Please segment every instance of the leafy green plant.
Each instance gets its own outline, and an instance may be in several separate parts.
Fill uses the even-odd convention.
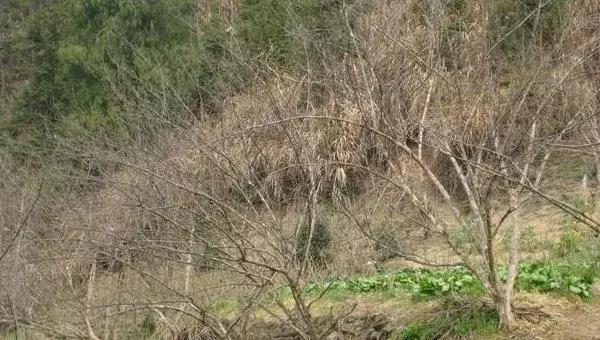
[[[591,288],[598,275],[597,269],[590,265],[582,265],[578,268],[565,263],[550,263],[534,262],[521,265],[517,279],[516,288],[523,290],[531,290],[545,292],[555,292],[565,294],[574,294],[586,299],[591,296]]]
[[[406,269],[393,273],[381,273],[368,277],[346,278],[334,278],[326,280],[322,282],[309,282],[305,287],[306,292],[316,292],[325,289],[335,289],[344,290],[357,293],[368,293],[374,291],[381,291],[397,289],[408,291],[418,298],[447,295],[452,293],[456,293],[480,291],[481,287],[476,279],[464,268],[457,268],[445,270],[438,270],[415,268],[417,269]]]
[[[369,293],[375,291],[400,290],[410,292],[414,298],[418,299],[447,296],[455,294],[474,293],[482,293],[484,288],[468,270],[461,267],[447,269],[435,269],[409,268],[393,273],[379,273],[371,276],[363,277],[346,278],[340,277],[327,279],[321,282],[309,282],[304,288],[307,293],[316,293],[326,289],[347,291],[353,293]],[[600,277],[598,266],[594,264],[574,266],[566,263],[556,262],[531,262],[520,265],[515,288],[526,291],[552,292],[562,294],[574,294],[582,298],[590,297],[592,284]],[[506,279],[506,268],[502,266],[498,269],[501,281]]]

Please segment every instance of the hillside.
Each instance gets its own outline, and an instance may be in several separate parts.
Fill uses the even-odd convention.
[[[10,0],[1,3],[0,192],[0,338],[13,339],[449,339],[598,339],[600,311],[600,212],[596,207],[600,176],[600,72],[600,6],[593,1],[548,0],[444,1],[137,0],[125,2],[114,0]]]

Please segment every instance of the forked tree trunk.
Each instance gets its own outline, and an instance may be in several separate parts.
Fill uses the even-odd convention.
[[[490,284],[489,291],[499,318],[499,322],[500,328],[504,331],[511,331],[515,329],[516,320],[512,306],[512,294],[513,284],[502,284],[497,275],[497,270],[489,273]]]
[[[596,152],[595,155],[595,175],[597,183],[600,183],[600,152]]]
[[[499,317],[499,323],[502,330],[507,331],[511,331],[515,329],[516,321],[511,302],[512,302],[510,291],[512,291],[512,288],[508,291],[501,289],[498,293],[494,298],[496,307]]]
[[[517,275],[518,275],[518,266],[520,258],[519,255],[519,246],[523,229],[523,225],[520,223],[514,223],[512,230],[509,248],[507,271],[507,277],[505,282],[501,291],[501,303],[498,307],[501,328],[504,330],[510,331],[514,329],[515,321],[515,317],[512,308],[512,294]],[[515,202],[512,206],[516,206]]]
[[[499,319],[500,328],[505,331],[511,331],[515,329],[516,320],[512,306],[512,293],[514,285],[514,280],[508,280],[504,284],[499,280],[496,269],[489,271],[490,288],[491,292],[490,293],[497,311]],[[495,262],[494,267],[495,269]]]
[[[500,327],[504,331],[511,331],[515,329],[516,319],[512,305],[512,294],[518,270],[519,254],[519,243],[522,231],[521,224],[516,224],[512,229],[509,249],[507,269],[507,277],[505,282],[501,281],[498,275],[497,261],[496,256],[493,250],[493,229],[491,224],[486,223],[484,228],[486,240],[485,251],[484,255],[486,259],[488,267],[489,290],[498,314]]]
[[[509,250],[507,268],[507,274],[506,281],[502,282],[498,276],[496,256],[493,251],[493,238],[487,239],[486,250],[484,254],[488,265],[489,285],[488,291],[492,298],[499,317],[499,323],[502,330],[507,331],[515,330],[516,320],[512,305],[512,294],[518,272],[519,254],[519,244],[522,232],[522,226],[516,223],[512,229]],[[486,237],[492,236],[489,228]]]

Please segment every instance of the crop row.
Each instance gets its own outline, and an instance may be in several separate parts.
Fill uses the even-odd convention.
[[[309,293],[318,292],[325,290],[339,290],[357,293],[366,293],[375,291],[396,290],[407,291],[418,297],[441,296],[455,293],[482,292],[484,288],[481,284],[469,270],[463,267],[444,269],[411,268],[393,272],[380,272],[374,275],[362,277],[336,277],[317,282],[310,282],[306,284],[305,291]],[[575,294],[583,298],[590,297],[592,285],[597,278],[597,271],[591,266],[585,270],[579,270],[580,275],[575,275],[570,267],[554,263],[536,262],[534,263],[526,263],[520,266],[516,282],[516,288],[520,290]],[[504,267],[500,267],[498,271],[501,280],[506,280],[506,271]]]

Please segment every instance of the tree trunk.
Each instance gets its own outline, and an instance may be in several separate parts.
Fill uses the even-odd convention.
[[[514,223],[511,235],[511,238],[509,248],[509,256],[507,270],[507,277],[500,294],[501,300],[501,304],[497,306],[499,312],[501,329],[509,331],[514,329],[515,319],[511,304],[512,298],[512,294],[517,275],[518,275],[519,253],[519,245],[523,229],[523,225],[520,223]],[[516,203],[512,205],[516,207]]]
[[[595,172],[597,182],[600,183],[600,157],[597,152],[595,156],[596,159],[595,164]]]
[[[512,307],[511,300],[512,302],[512,286],[504,285],[498,278],[496,270],[489,273],[489,292],[492,298],[499,317],[500,328],[504,331],[511,331],[515,328],[516,320]]]
[[[495,302],[497,311],[498,311],[500,328],[504,331],[511,331],[515,329],[516,319],[511,305],[511,301],[510,294],[506,295],[507,294],[502,294],[497,297]]]
[[[508,269],[507,276],[507,280],[504,284],[498,276],[496,259],[493,250],[493,242],[490,224],[486,224],[486,250],[484,254],[487,260],[489,275],[490,292],[498,314],[500,327],[504,331],[510,331],[514,330],[516,322],[511,303],[512,292],[517,273],[518,255],[518,247],[521,231],[521,227],[518,225],[514,227],[511,239]]]

